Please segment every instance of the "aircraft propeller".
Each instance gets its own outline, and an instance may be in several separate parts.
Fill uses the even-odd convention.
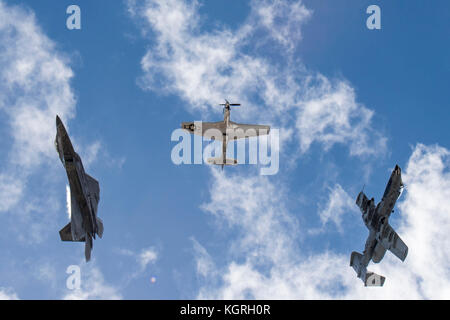
[[[229,103],[229,101],[225,99],[226,103],[219,104],[222,106],[239,106],[242,104],[235,104]]]

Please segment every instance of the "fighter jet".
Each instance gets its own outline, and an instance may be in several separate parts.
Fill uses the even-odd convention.
[[[375,208],[374,199],[369,200],[362,190],[356,199],[356,203],[359,207],[362,213],[362,219],[369,230],[369,234],[363,254],[356,252],[352,252],[350,262],[350,266],[352,266],[356,272],[358,277],[364,282],[365,286],[383,286],[386,278],[377,274],[366,270],[371,259],[375,263],[379,263],[383,258],[387,249],[402,261],[404,261],[408,252],[408,248],[402,240],[389,224],[388,221],[398,197],[401,195],[404,186],[401,177],[401,169],[397,164],[392,173],[382,198],[382,199]]]
[[[213,140],[218,139],[218,135],[222,141],[222,157],[212,158],[207,159],[208,164],[221,165],[223,171],[224,165],[237,165],[238,163],[236,159],[227,159],[226,156],[228,142],[243,138],[246,138],[263,135],[268,135],[270,130],[270,126],[264,125],[258,125],[240,124],[230,121],[230,106],[240,106],[241,104],[230,103],[225,99],[225,103],[219,105],[224,106],[223,111],[224,117],[223,121],[215,122],[201,122],[197,123],[193,122],[184,122],[181,124],[181,128],[193,134],[196,134]],[[202,125],[196,125],[200,123]]]
[[[93,178],[86,173],[79,155],[75,152],[66,130],[60,118],[56,115],[56,126],[57,132],[55,142],[55,146],[61,161],[66,170],[70,187],[71,198],[71,220],[59,233],[62,241],[85,242],[85,253],[86,263],[90,260],[93,243],[92,239],[98,234],[101,239],[104,229],[102,220],[97,217],[97,209],[99,200],[100,190],[98,181]]]

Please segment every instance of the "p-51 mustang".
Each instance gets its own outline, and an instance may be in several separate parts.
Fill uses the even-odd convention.
[[[57,135],[56,133],[55,145],[61,161],[66,171],[70,187],[71,199],[71,220],[59,233],[62,241],[68,241],[85,242],[85,255],[86,261],[90,260],[93,243],[92,239],[97,233],[101,239],[104,228],[101,219],[97,217],[97,210],[99,199],[100,190],[98,181],[87,174],[84,170],[82,162],[79,156],[74,150],[72,144],[65,128],[59,117],[57,115],[56,120]]]
[[[369,230],[369,234],[363,254],[356,252],[352,252],[351,257],[350,264],[356,272],[358,277],[364,282],[365,286],[383,286],[386,278],[377,274],[366,270],[371,259],[375,263],[379,263],[383,258],[387,249],[402,261],[404,261],[408,252],[408,248],[402,240],[389,224],[388,221],[395,204],[403,189],[403,183],[401,177],[401,169],[397,164],[392,173],[381,201],[375,208],[374,199],[369,200],[361,190],[355,202],[361,209],[363,221]]]
[[[230,121],[230,106],[240,106],[240,104],[231,104],[226,99],[224,104],[219,104],[225,108],[223,108],[224,120],[217,122],[198,122],[202,124],[199,126],[192,122],[184,122],[181,124],[181,128],[193,134],[201,135],[203,137],[215,140],[220,138],[222,141],[222,157],[212,158],[207,159],[208,164],[221,165],[223,170],[224,165],[237,165],[237,159],[227,159],[226,157],[227,145],[229,141],[263,135],[268,135],[270,131],[270,126],[264,125],[260,125],[240,124]]]

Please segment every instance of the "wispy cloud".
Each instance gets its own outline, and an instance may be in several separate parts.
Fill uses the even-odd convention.
[[[95,299],[108,300],[118,300],[123,298],[118,289],[115,287],[106,283],[104,277],[102,273],[98,267],[92,264],[86,265],[82,262],[83,267],[81,269],[81,286],[79,289],[71,290],[68,289],[63,299],[68,300],[91,300]]]
[[[128,271],[123,281],[122,287],[126,286],[133,280],[143,275],[151,269],[150,265],[151,266],[155,265],[159,258],[161,251],[152,246],[153,247],[144,248],[137,252],[127,249],[121,248],[116,251],[121,255],[126,256],[133,258],[135,262],[134,264],[128,264],[131,266]]]
[[[243,103],[244,107],[236,117],[267,122],[292,134],[280,136],[294,140],[301,153],[307,152],[313,143],[320,143],[326,151],[337,143],[348,145],[351,154],[356,156],[380,154],[386,149],[386,139],[371,127],[372,111],[356,101],[354,90],[345,80],[328,78],[305,67],[295,54],[295,49],[300,43],[302,26],[312,14],[301,2],[269,1],[252,1],[250,13],[246,20],[234,30],[222,27],[206,31],[202,30],[198,1],[188,2],[180,0],[158,1],[147,0],[142,2],[129,1],[129,10],[134,17],[138,17],[145,35],[152,34],[155,39],[141,62],[144,73],[140,85],[145,89],[176,94],[188,103],[188,110],[201,111],[205,115],[221,112],[215,105],[225,98]],[[269,52],[276,52],[277,59],[263,53],[268,50],[261,50],[261,46],[270,48]]]
[[[155,248],[147,248],[149,249],[145,249],[139,254],[138,259],[139,263],[141,267],[141,270],[145,270],[149,264],[151,264],[155,263],[158,257],[157,251],[153,249]]]
[[[403,264],[389,252],[379,265],[370,264],[370,269],[387,277],[384,287],[376,290],[365,288],[349,265],[349,256],[327,251],[304,255],[300,237],[303,228],[296,232],[288,225],[281,224],[278,215],[285,217],[285,221],[295,217],[280,204],[280,191],[273,192],[273,184],[260,180],[257,188],[251,187],[243,181],[223,176],[215,182],[211,191],[211,201],[204,207],[237,230],[240,235],[231,241],[232,255],[228,255],[228,262],[225,267],[211,266],[213,262],[210,258],[206,259],[209,268],[205,268],[205,257],[210,257],[205,249],[197,250],[198,272],[207,280],[198,293],[200,298],[237,299],[251,298],[262,299],[280,298],[295,299],[369,298],[374,299],[448,299],[450,295],[450,275],[448,271],[450,257],[447,251],[450,244],[450,237],[447,231],[450,224],[449,198],[450,190],[450,150],[436,146],[425,146],[418,143],[407,164],[403,179],[407,187],[406,197],[400,201],[392,222],[397,231],[409,247],[409,255]],[[232,184],[234,197],[227,191]],[[267,193],[254,191],[259,188],[266,189]],[[344,234],[353,231],[343,226]],[[224,193],[223,197],[216,196]],[[238,223],[238,216],[242,223]],[[294,243],[301,243],[298,247]]]
[[[8,288],[4,288],[0,287],[0,300],[17,300],[19,299],[17,295],[12,289]]]
[[[402,216],[398,232],[409,246],[408,261],[409,266],[405,267],[415,278],[417,287],[424,297],[439,299],[450,299],[450,255],[448,251],[450,244],[450,236],[448,232],[450,228],[450,151],[437,145],[429,146],[418,144],[414,149],[405,171],[403,180],[406,185],[405,197],[398,207]]]
[[[373,156],[386,153],[387,139],[372,127],[373,111],[357,101],[354,88],[343,78],[330,79],[305,67],[295,54],[301,38],[301,25],[311,18],[311,12],[299,1],[252,1],[249,15],[242,24],[233,28],[219,27],[205,31],[202,27],[198,1],[171,0],[163,2],[148,0],[143,2],[129,1],[129,11],[132,16],[138,17],[144,34],[152,45],[140,62],[144,73],[140,83],[143,88],[176,95],[187,102],[188,110],[206,115],[220,112],[213,105],[225,97],[243,103],[246,107],[235,117],[267,122],[290,134],[280,135],[288,142],[293,142],[303,156],[315,143],[327,152],[338,143],[347,147],[351,156]],[[450,189],[439,177],[449,170],[444,149],[432,149],[418,145],[405,170],[405,182],[410,185],[406,198],[400,203],[401,215],[397,217],[401,222],[398,232],[410,247],[410,254],[404,264],[389,255],[378,265],[371,266],[371,270],[387,276],[384,288],[377,290],[366,289],[349,266],[349,256],[328,251],[311,253],[302,240],[307,232],[286,206],[288,185],[262,177],[231,175],[212,168],[211,199],[201,207],[217,218],[219,228],[233,230],[234,238],[228,243],[229,249],[224,266],[215,265],[213,258],[201,244],[194,240],[198,274],[205,280],[198,293],[199,298],[239,299],[308,298],[448,298],[447,285],[435,288],[439,276],[448,283],[448,236],[441,234],[448,222],[448,205],[439,210],[430,204],[415,206],[416,199],[427,197],[444,202]],[[350,232],[341,221],[348,218],[343,211],[355,201],[337,184],[330,194],[329,205],[319,211],[323,223],[332,221],[345,232]],[[423,222],[422,218],[441,223],[441,233],[425,232],[426,236],[419,244],[414,236],[424,232],[415,220]],[[414,168],[425,158],[435,159],[446,164],[442,167],[430,166],[415,179]],[[426,267],[431,255],[439,257],[432,276],[428,274]],[[427,180],[427,190],[417,187]],[[422,258],[421,251],[429,253],[428,260]],[[433,223],[427,230],[437,230]]]
[[[354,199],[342,188],[340,184],[335,184],[333,188],[329,188],[329,193],[328,198],[325,202],[325,205],[319,203],[319,216],[322,223],[322,228],[320,229],[309,230],[309,233],[314,234],[325,231],[324,227],[327,223],[332,222],[336,227],[339,232],[343,233],[342,219],[343,221],[343,215],[347,213],[358,212]]]
[[[0,211],[10,211],[24,196],[29,177],[35,173],[43,164],[55,160],[55,150],[53,144],[55,133],[55,115],[59,114],[62,118],[67,120],[73,118],[75,113],[75,98],[70,83],[73,73],[68,64],[67,58],[56,49],[55,43],[46,36],[40,27],[33,13],[18,6],[9,5],[0,0],[0,122],[2,126],[8,129],[6,140],[10,141],[2,151],[2,164],[0,176],[0,199],[9,199],[0,206]]]
[[[75,98],[70,83],[73,73],[68,64],[67,58],[56,49],[55,43],[46,36],[41,29],[33,13],[16,6],[8,6],[1,0],[0,5],[0,75],[0,91],[2,95],[0,102],[0,108],[6,115],[6,125],[11,128],[10,132],[13,142],[9,159],[11,163],[26,169],[32,169],[49,159],[53,160],[55,153],[53,142],[55,134],[55,115],[59,114],[63,119],[70,119],[74,117],[75,111]]]
[[[17,176],[12,176],[7,173],[3,174],[0,174],[0,212],[3,212],[7,211],[17,203],[22,196],[24,186],[23,185],[22,181],[17,179]]]
[[[108,167],[121,169],[127,159],[123,156],[112,156],[109,152],[105,143],[99,140],[96,140],[89,144],[85,145],[80,145],[79,153],[83,160],[83,165],[88,168],[95,163],[101,163]]]

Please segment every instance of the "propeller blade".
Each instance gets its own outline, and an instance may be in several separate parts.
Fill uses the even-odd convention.
[[[230,104],[227,99],[226,101],[225,99],[226,103],[218,104],[221,106],[239,106],[242,104]]]

